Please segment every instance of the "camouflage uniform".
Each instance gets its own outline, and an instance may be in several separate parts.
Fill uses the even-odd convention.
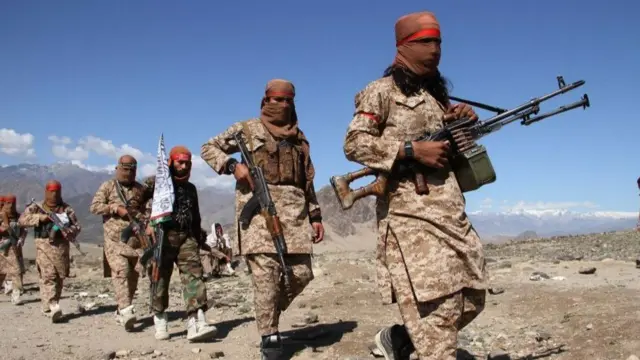
[[[22,246],[27,233],[26,229],[17,226],[17,222],[20,214],[15,211],[15,197],[11,195],[7,195],[4,210],[0,205],[0,213],[4,211],[7,216],[0,216],[0,243],[3,247],[6,246],[0,253],[0,283],[7,281],[7,293],[11,291],[11,300],[14,305],[21,305],[23,300],[19,299],[23,292],[23,274],[25,273],[24,262],[22,252]],[[17,239],[12,239],[12,237],[17,237]]]
[[[228,166],[232,160],[230,154],[240,151],[232,135],[242,130],[242,136],[254,158],[254,163],[262,167],[269,190],[278,212],[286,245],[284,258],[286,265],[292,268],[291,285],[290,289],[285,289],[280,276],[282,271],[271,235],[262,216],[255,216],[247,228],[243,229],[239,224],[238,219],[241,211],[252,195],[251,188],[242,182],[236,183],[235,216],[237,227],[236,240],[232,245],[233,253],[244,256],[252,275],[256,324],[263,341],[274,336],[279,340],[278,327],[280,315],[314,278],[311,261],[312,246],[314,235],[310,222],[321,222],[321,212],[313,185],[314,171],[308,149],[308,143],[301,130],[294,141],[277,141],[260,119],[258,118],[234,124],[222,133],[212,138],[202,146],[201,156],[217,174],[229,174]]]
[[[104,277],[111,277],[115,292],[115,299],[118,306],[117,319],[127,330],[131,330],[136,320],[132,303],[137,287],[140,274],[135,269],[142,251],[138,238],[132,237],[125,244],[120,240],[122,232],[131,222],[128,216],[122,217],[118,215],[118,207],[124,207],[125,203],[120,198],[116,184],[118,180],[114,178],[103,183],[96,192],[89,209],[92,214],[101,215],[103,219],[104,245],[103,252]],[[121,192],[129,206],[129,215],[140,222],[144,222],[146,195],[146,187],[135,181],[129,185],[120,185]]]
[[[356,111],[347,131],[343,149],[347,159],[380,171],[392,173],[387,188],[387,195],[377,199],[376,211],[379,236],[377,246],[377,280],[384,305],[397,302],[407,332],[420,359],[455,359],[457,332],[477,316],[484,306],[486,274],[482,244],[465,211],[465,200],[452,169],[448,166],[425,176],[429,191],[426,195],[417,195],[411,176],[398,176],[391,172],[399,150],[404,142],[415,139],[427,131],[432,132],[442,127],[442,119],[446,109],[423,89],[417,95],[405,96],[396,85],[390,75],[370,83],[355,96]]]
[[[212,336],[217,332],[216,328],[205,323],[204,312],[208,309],[206,287],[203,278],[203,269],[199,254],[202,242],[201,219],[197,190],[194,184],[188,181],[188,173],[180,179],[174,172],[173,181],[175,199],[173,211],[170,221],[159,225],[164,227],[165,236],[160,269],[160,278],[157,284],[157,292],[153,294],[152,307],[155,314],[156,334],[157,339],[167,339],[166,315],[169,299],[169,287],[174,265],[178,268],[182,285],[182,293],[188,318],[188,340],[199,340],[205,337]],[[170,168],[173,161],[188,159],[190,165],[191,154],[185,147],[174,147],[170,154]],[[150,177],[144,181],[152,194],[155,184],[155,177]],[[151,217],[152,205],[152,200],[147,203],[147,218]]]
[[[34,239],[36,247],[36,263],[40,279],[40,290],[43,313],[51,313],[52,321],[56,322],[61,318],[62,313],[59,307],[59,302],[62,292],[64,279],[69,276],[70,260],[69,249],[69,241],[63,238],[60,232],[56,231],[52,240],[50,235],[53,223],[45,219],[45,215],[34,204],[30,204],[25,210],[20,217],[18,222],[21,227],[34,227]],[[77,235],[81,230],[74,209],[68,204],[60,201],[56,207],[49,207],[44,200],[38,204],[43,208],[56,214],[65,214],[69,220],[71,228]]]

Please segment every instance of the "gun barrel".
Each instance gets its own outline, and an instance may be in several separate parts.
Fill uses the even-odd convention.
[[[543,102],[561,94],[565,93],[585,84],[585,80],[580,80],[568,85],[567,85],[551,93],[538,98],[535,98],[513,109],[507,111],[503,113],[497,115],[485,121],[485,124],[490,125],[494,123],[498,122],[510,116],[532,107],[538,105]]]

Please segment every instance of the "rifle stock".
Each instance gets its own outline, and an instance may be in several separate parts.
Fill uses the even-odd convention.
[[[452,99],[498,113],[498,114],[484,121],[473,122],[469,119],[461,119],[445,124],[442,129],[432,134],[426,133],[414,141],[440,141],[449,140],[452,145],[452,155],[457,155],[456,143],[453,138],[452,132],[468,129],[474,141],[500,129],[505,125],[518,120],[522,120],[520,124],[526,126],[552,116],[581,107],[585,109],[590,106],[590,101],[586,93],[582,99],[568,105],[562,106],[550,112],[531,118],[532,115],[537,115],[540,103],[581,86],[585,84],[585,80],[580,80],[566,86],[563,77],[558,75],[557,79],[559,89],[542,97],[533,99],[515,108],[508,110],[472,101],[452,97]],[[337,199],[343,210],[349,210],[358,199],[372,195],[380,198],[385,194],[390,174],[385,172],[381,172],[368,167],[364,167],[355,171],[342,175],[331,176],[330,181]],[[429,194],[425,174],[421,172],[415,172],[414,184],[418,194]],[[375,180],[368,184],[354,190],[350,188],[350,184],[356,180],[370,175],[376,176]],[[415,166],[425,169],[427,167],[414,161],[400,161],[394,164],[395,168],[402,167],[411,169]]]

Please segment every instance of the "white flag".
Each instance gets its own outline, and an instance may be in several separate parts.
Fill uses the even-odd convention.
[[[166,154],[163,135],[161,134],[158,146],[157,164],[153,197],[152,204],[152,212],[150,218],[152,224],[155,225],[170,220],[171,214],[173,212],[174,196],[174,190]]]

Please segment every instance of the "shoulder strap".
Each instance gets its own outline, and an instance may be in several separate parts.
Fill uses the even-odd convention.
[[[251,136],[251,132],[248,125],[248,121],[244,121],[241,123],[243,130],[244,134],[248,141],[250,156],[253,157],[254,146],[253,145],[253,137]],[[250,160],[253,162],[253,159]]]

